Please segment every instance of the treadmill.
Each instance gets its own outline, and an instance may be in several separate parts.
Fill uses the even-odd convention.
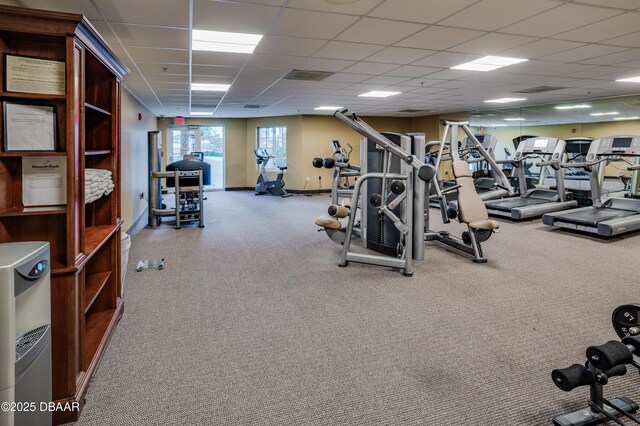
[[[563,164],[562,167],[584,167],[590,174],[590,181],[593,206],[580,208],[562,212],[545,214],[542,219],[543,223],[547,225],[587,232],[601,236],[609,237],[633,231],[640,229],[640,199],[635,198],[615,197],[603,197],[602,190],[604,179],[604,170],[608,162],[615,161],[625,161],[630,165],[626,168],[632,172],[632,184],[630,197],[637,191],[640,171],[640,136],[609,136],[592,141],[585,162]],[[633,163],[627,158],[634,158]]]
[[[471,167],[474,178],[474,185],[478,193],[481,193],[497,189],[495,183],[494,173],[487,161],[475,147],[475,143],[467,136],[462,142],[462,153],[467,153],[464,158]],[[486,152],[495,160],[495,150],[498,140],[495,136],[488,134],[474,134],[475,138],[484,148]],[[483,174],[486,172],[487,176],[476,176]]]
[[[571,199],[571,195],[565,192],[564,183],[564,170],[560,167],[565,149],[565,141],[556,138],[546,137],[534,137],[520,142],[513,159],[508,160],[517,170],[520,196],[498,200],[484,201],[489,215],[505,217],[518,220],[530,219],[539,217],[546,213],[569,209],[577,207],[577,201]],[[542,160],[536,164],[541,167],[540,174],[541,185],[547,167],[553,167],[556,180],[556,190],[537,188],[527,189],[524,166],[526,160],[537,159]]]

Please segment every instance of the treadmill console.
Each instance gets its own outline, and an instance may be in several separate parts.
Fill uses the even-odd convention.
[[[565,150],[565,142],[556,138],[542,137],[535,137],[523,141],[519,144],[516,157],[520,157],[524,155],[531,154],[553,155],[553,159],[559,158]]]
[[[632,136],[623,135],[619,136],[608,136],[599,139],[599,142],[595,148],[590,150],[590,155],[594,150],[598,150],[593,154],[598,155],[611,155],[634,156],[640,156],[640,136]]]
[[[475,137],[482,146],[486,150],[490,153],[493,152],[497,144],[497,139],[495,136],[488,134],[474,134]],[[465,149],[475,149],[475,144],[469,137],[465,137],[463,141],[462,147]]]

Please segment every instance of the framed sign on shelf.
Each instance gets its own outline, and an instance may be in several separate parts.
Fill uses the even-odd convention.
[[[65,95],[65,62],[5,54],[4,59],[4,71],[5,79],[4,83],[5,91],[9,92],[28,93],[48,95]]]
[[[4,140],[4,148],[5,152],[14,151],[56,151],[56,113],[55,106],[51,105],[35,104],[22,102],[4,101],[3,106]]]

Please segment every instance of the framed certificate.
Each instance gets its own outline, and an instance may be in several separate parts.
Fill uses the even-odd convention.
[[[65,62],[5,54],[4,58],[5,74],[5,91],[10,92],[29,93],[53,95],[65,95]]]
[[[18,102],[13,102],[5,101],[3,105],[4,139],[4,151],[56,151],[56,115],[55,106],[49,105],[41,105]]]

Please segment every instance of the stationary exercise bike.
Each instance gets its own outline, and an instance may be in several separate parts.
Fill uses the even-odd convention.
[[[275,157],[271,155],[263,148],[258,148],[253,150],[256,157],[256,161],[260,168],[260,173],[255,188],[255,195],[259,195],[266,194],[279,196],[283,198],[291,196],[293,194],[288,194],[284,188],[285,184],[283,177],[285,171],[287,167],[278,166],[279,172],[275,180],[270,180],[266,170],[266,165],[270,159]]]

